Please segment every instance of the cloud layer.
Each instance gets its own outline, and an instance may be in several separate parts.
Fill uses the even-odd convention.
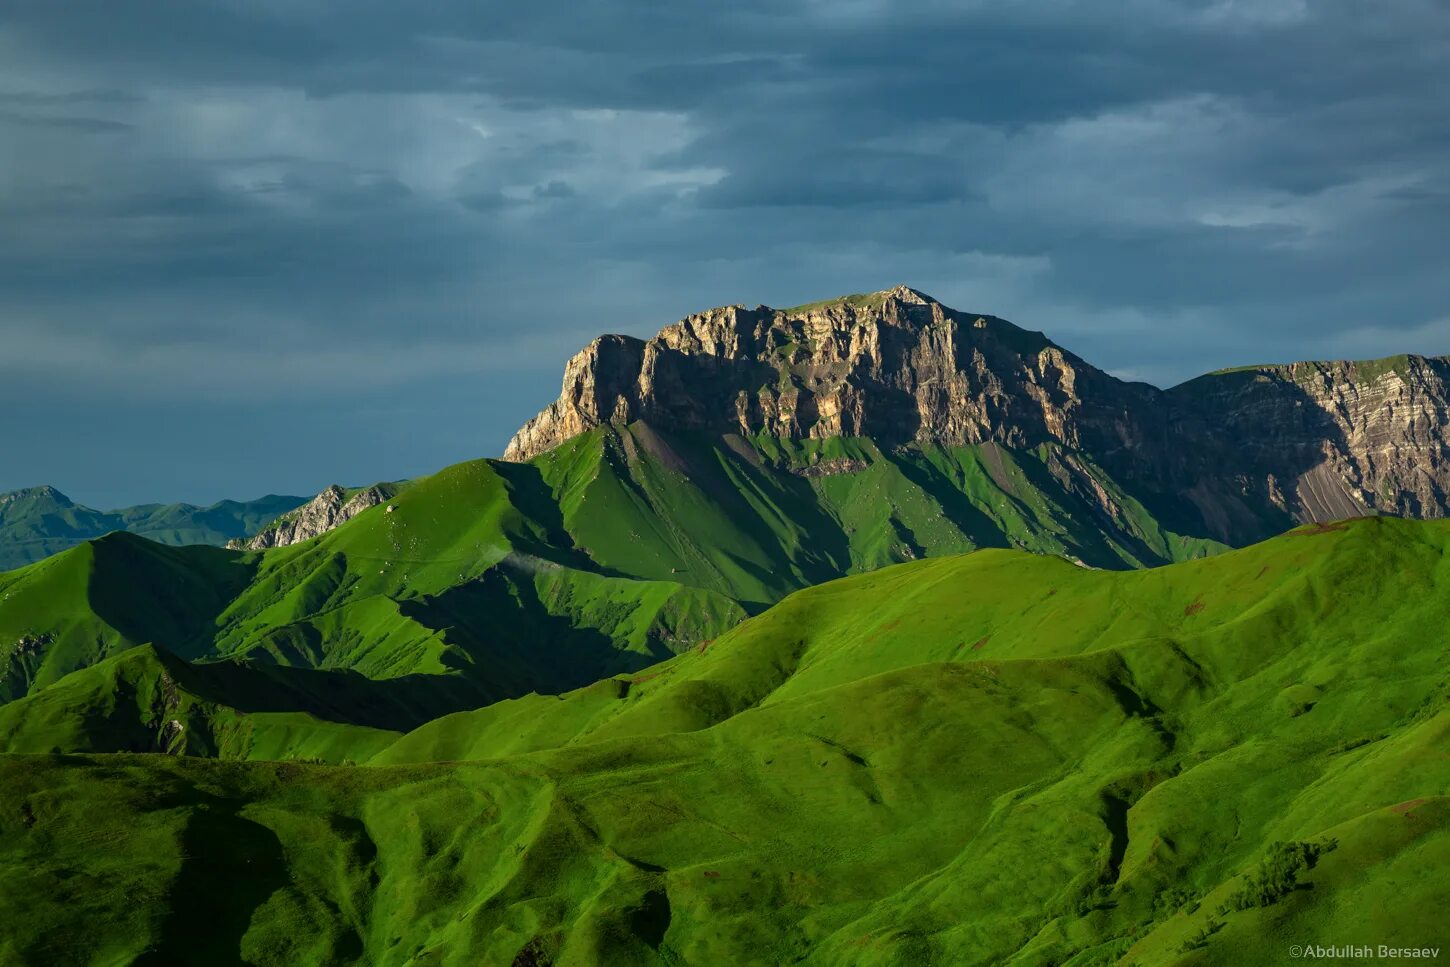
[[[1120,375],[1168,384],[1220,365],[1292,358],[1450,352],[1444,245],[1450,221],[1450,9],[1434,0],[1126,0],[1121,4],[845,0],[697,5],[611,1],[515,5],[239,0],[137,4],[19,4],[0,25],[0,326],[0,405],[26,418],[11,427],[1,488],[46,481],[95,502],[236,496],[422,473],[456,459],[499,452],[510,431],[554,394],[562,361],[597,331],[649,333],[687,312],[726,302],[788,304],[907,282],[963,309],[997,313],[1039,330]]]

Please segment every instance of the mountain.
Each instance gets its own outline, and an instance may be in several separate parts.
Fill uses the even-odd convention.
[[[187,504],[150,504],[110,511],[98,511],[75,503],[51,486],[39,486],[0,494],[0,572],[21,566],[114,531],[128,531],[168,545],[202,544],[219,545],[236,538],[249,536],[273,519],[305,502],[305,498],[271,495],[247,502],[226,500],[204,507]]]
[[[504,456],[529,460],[593,428],[645,422],[657,431],[686,431],[720,437],[808,440],[868,438],[886,452],[995,446],[1019,455],[1046,447],[1055,452],[1054,477],[1110,519],[1122,517],[1121,501],[1103,483],[1103,474],[1144,506],[1165,528],[1232,546],[1263,539],[1294,523],[1371,513],[1445,517],[1450,470],[1446,455],[1449,360],[1406,356],[1366,363],[1317,363],[1255,367],[1206,375],[1170,390],[1116,380],[1045,338],[995,317],[959,312],[905,286],[785,310],[731,306],[687,317],[647,341],[621,336],[601,336],[567,364],[561,397],[516,433]],[[852,472],[849,463],[822,472]]]
[[[572,964],[1284,964],[1290,944],[1368,943],[1445,949],[1450,936],[1439,910],[1450,856],[1450,693],[1446,651],[1424,633],[1450,618],[1450,523],[1373,518],[1304,527],[1250,548],[1146,571],[1104,571],[1002,548],[899,565],[802,590],[712,641],[654,667],[558,697],[533,696],[431,721],[403,736],[343,739],[323,752],[358,759],[357,767],[132,755],[0,756],[0,949],[17,962]],[[207,688],[161,654],[140,650],[138,664],[162,663],[185,697]]]
[[[1431,632],[1450,616],[1450,523],[1443,512],[1444,361],[1418,358],[1262,367],[1211,374],[1167,391],[1114,379],[1036,334],[899,289],[787,310],[724,308],[688,318],[649,341],[604,336],[568,364],[561,398],[519,431],[504,460],[471,460],[399,487],[331,488],[232,547],[168,546],[117,530],[0,576],[0,962],[22,963],[809,964],[1279,964],[1290,944],[1351,939],[1440,948],[1450,834],[1448,657]],[[15,505],[28,513],[56,495],[33,494]]]
[[[241,554],[188,547],[172,553],[115,535],[0,578],[0,701],[15,700],[134,646],[150,644],[190,661],[244,659],[303,669],[345,671],[425,690],[440,713],[540,692],[556,693],[685,652],[801,588],[898,563],[995,547],[1036,551],[1092,567],[1129,568],[1194,559],[1347,510],[1440,515],[1440,362],[1408,357],[1376,364],[1306,364],[1213,374],[1167,392],[1116,380],[1034,334],[992,317],[957,313],[912,290],[900,289],[788,310],[725,308],[690,317],[649,342],[605,336],[568,364],[562,397],[518,432],[504,461],[472,460],[400,488],[330,489],[259,534]]]
[[[548,494],[534,468],[476,460],[417,481],[386,506],[373,506],[341,526],[302,543],[250,553],[210,547],[166,547],[123,532],[90,541],[0,578],[0,702],[19,699],[133,647],[147,643],[185,660],[243,659],[295,668],[348,672],[426,692],[435,714],[535,691],[562,691],[621,670],[636,669],[722,632],[746,615],[734,598],[677,582],[624,576],[601,567],[577,550],[548,515]]]

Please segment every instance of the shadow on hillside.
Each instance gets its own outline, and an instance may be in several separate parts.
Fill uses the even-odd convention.
[[[448,640],[467,658],[456,665],[459,674],[476,690],[476,707],[536,692],[547,694],[564,692],[619,673],[637,670],[674,655],[663,643],[655,642],[647,653],[625,649],[611,637],[594,628],[579,625],[575,616],[553,613],[540,596],[532,574],[519,563],[502,563],[475,580],[446,590],[438,595],[399,603],[400,609],[409,617],[429,627],[446,630]]]
[[[172,885],[168,902],[169,913],[159,932],[159,943],[134,962],[143,967],[172,967],[176,965],[202,965],[220,967],[245,964],[240,947],[256,909],[290,882],[283,848],[272,830],[239,815],[237,805],[210,796],[192,805],[181,840],[182,867]]]
[[[87,590],[90,606],[98,617],[132,642],[149,641],[181,657],[196,658],[212,651],[218,618],[253,579],[259,561],[217,548],[204,546],[168,547],[118,531],[92,543],[93,563]]]
[[[933,464],[925,460],[918,460],[888,454],[887,458],[907,480],[932,497],[948,521],[978,547],[1010,547],[1011,543],[998,525],[971,501],[969,497]],[[1004,497],[1014,499],[1011,495],[1003,491]]]
[[[273,712],[301,712],[335,722],[406,732],[443,714],[476,707],[478,696],[473,685],[457,677],[416,673],[376,681],[350,669],[317,669],[287,666],[252,660],[226,660],[193,664],[187,669],[173,669],[173,673],[194,693],[246,713]]]
[[[838,577],[850,568],[850,543],[839,522],[823,511],[809,479],[776,470],[767,470],[744,457],[717,436],[703,437],[675,435],[668,438],[675,450],[686,454],[693,472],[691,482],[714,501],[755,545],[776,559],[773,571],[735,556],[735,563],[767,588],[772,588],[781,596],[803,587]],[[782,531],[761,514],[761,496],[808,539],[796,545],[784,540]]]
[[[576,545],[565,524],[561,507],[551,487],[544,480],[540,468],[532,464],[497,461],[490,466],[505,482],[510,502],[527,520],[538,527],[542,534],[528,531],[509,532],[507,536],[517,551],[569,567],[613,577],[628,576],[593,560]]]
[[[1342,452],[1349,448],[1343,429],[1303,386],[1281,375],[1251,370],[1207,375],[1173,388],[1163,395],[1162,449],[1165,460],[1155,492],[1136,496],[1164,523],[1180,533],[1209,537],[1239,546],[1272,537],[1300,523],[1365,515],[1364,507],[1346,493],[1342,482],[1318,469],[1324,462],[1326,448]],[[1285,508],[1277,507],[1270,494],[1270,475],[1284,498]]]

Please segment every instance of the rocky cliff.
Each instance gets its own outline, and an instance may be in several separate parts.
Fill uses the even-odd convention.
[[[1234,472],[1261,489],[1261,496],[1299,519],[1320,521],[1377,512],[1405,516],[1434,518],[1446,516],[1450,486],[1450,409],[1450,360],[1408,355],[1372,361],[1309,362],[1248,368],[1209,374],[1174,388],[1167,395],[1176,408],[1197,418],[1199,435],[1212,435],[1234,447],[1235,459],[1224,471]]]
[[[655,428],[790,439],[865,436],[886,447],[1000,445],[1019,450],[1049,445],[1066,487],[1089,494],[1100,487],[1084,465],[1102,466],[1154,508],[1204,535],[1235,543],[1266,536],[1294,521],[1316,521],[1374,512],[1433,517],[1447,512],[1447,360],[1411,356],[1369,363],[1305,363],[1210,374],[1168,391],[1116,379],[1036,333],[991,316],[959,312],[905,286],[786,310],[728,306],[687,317],[647,341],[616,335],[600,337],[567,363],[561,397],[517,431],[504,459],[527,460],[593,427],[642,421]],[[1098,504],[1110,515],[1120,511],[1104,494]]]
[[[334,483],[304,505],[280,517],[258,533],[248,539],[230,541],[227,546],[233,549],[258,550],[295,544],[323,534],[346,522],[365,510],[385,502],[398,492],[399,485],[390,483],[382,483],[350,492]]]
[[[601,336],[568,362],[561,397],[523,427],[511,441],[504,458],[522,461],[594,426],[643,420],[659,426],[799,438],[866,436],[890,445],[929,441],[959,445],[995,441],[1019,448],[1052,439],[1070,445],[1135,442],[1145,430],[1137,422],[1150,412],[1156,389],[1115,380],[1035,333],[994,317],[959,313],[914,290],[900,287],[889,291],[788,310],[730,306],[690,316],[646,342],[626,336]]]

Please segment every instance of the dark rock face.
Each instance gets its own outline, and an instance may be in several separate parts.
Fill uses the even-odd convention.
[[[1446,513],[1450,468],[1446,460],[1448,362],[1409,356],[1375,363],[1306,363],[1210,374],[1168,391],[1118,380],[1035,333],[990,316],[957,312],[907,287],[790,310],[729,306],[690,316],[646,341],[623,336],[601,336],[567,364],[562,396],[517,432],[504,458],[524,461],[596,426],[641,421],[665,429],[801,438],[867,435],[883,446],[999,444],[1016,450],[1054,443],[1064,450],[1054,469],[1073,490],[1097,487],[1079,464],[1084,456],[1138,493],[1145,503],[1206,535],[1235,544],[1259,538],[1291,524],[1374,512],[1437,517]],[[1121,513],[1105,492],[1094,499],[1107,514]]]
[[[1211,374],[1178,386],[1168,394],[1177,407],[1195,413],[1213,435],[1234,445],[1238,455],[1234,465],[1261,486],[1262,497],[1302,521],[1320,521],[1374,512],[1429,518],[1445,517],[1450,480],[1447,387],[1450,382],[1450,360],[1404,356],[1370,362],[1307,362]]]

